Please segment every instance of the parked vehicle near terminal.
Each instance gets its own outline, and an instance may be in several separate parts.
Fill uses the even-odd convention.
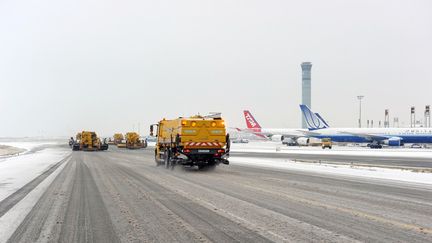
[[[321,145],[322,149],[323,149],[327,148],[332,149],[332,140],[329,138],[324,138],[322,139],[321,140]]]
[[[423,147],[419,144],[413,144],[409,147],[414,148],[421,148]]]
[[[283,145],[292,146],[297,146],[298,144],[296,140],[297,139],[294,139],[290,137],[285,137],[282,139],[282,143]]]
[[[383,145],[379,143],[375,142],[367,144],[367,148],[368,147],[372,149],[379,149],[383,148]]]
[[[153,136],[155,125],[156,127],[156,135],[157,139],[155,147],[155,161],[158,166],[163,165],[167,168],[177,165],[192,166],[198,166],[199,169],[209,166],[214,166],[221,163],[225,164],[229,164],[228,157],[229,157],[230,143],[229,134],[226,133],[225,123],[219,114],[211,116],[201,116],[199,115],[186,118],[182,117],[171,120],[164,119],[155,124],[150,126],[150,135]]]

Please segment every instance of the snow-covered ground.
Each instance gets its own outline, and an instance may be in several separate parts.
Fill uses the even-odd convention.
[[[72,152],[69,149],[60,147],[56,148],[47,148],[33,152],[31,151],[37,147],[59,144],[55,141],[27,141],[21,142],[1,142],[1,144],[25,149],[26,152],[19,154],[21,155],[10,157],[4,157],[0,158],[0,201],[16,191],[45,171],[52,165],[60,161],[69,154]]]
[[[296,162],[285,159],[276,159],[241,157],[230,157],[230,163],[234,165],[243,165],[277,169],[280,170],[291,170],[311,172],[323,174],[335,174],[343,176],[349,176],[388,180],[424,184],[432,187],[432,173],[426,173],[414,172],[407,170],[391,169],[371,167],[361,167],[346,165],[322,164],[312,163]]]
[[[39,199],[43,194],[48,187],[60,172],[65,165],[64,163],[61,165],[43,181],[38,185],[21,200],[2,216],[0,218],[0,242],[7,242],[7,241],[15,231],[31,210]],[[2,200],[0,197],[0,201]]]
[[[301,147],[295,146],[291,147],[289,146],[283,145],[279,142],[274,142],[266,141],[264,142],[252,142],[245,144],[232,144],[231,151],[238,152],[249,152],[272,153],[282,153],[311,154],[320,155],[318,154],[335,155],[342,155],[365,156],[386,156],[408,157],[431,158],[432,161],[432,149],[395,148],[372,149],[365,147],[339,146],[333,146],[332,150],[326,149],[324,150],[320,147]]]
[[[7,142],[0,142],[1,145],[4,145],[19,148],[25,149],[26,151],[30,151],[35,148],[43,146],[52,145],[57,145],[61,143],[58,141],[9,141]]]
[[[26,151],[25,149],[15,147],[6,145],[0,145],[0,158],[3,157],[7,156],[18,155]]]
[[[374,179],[398,181],[423,184],[432,185],[432,173],[415,172],[410,170],[393,169],[389,168],[365,167],[337,164],[311,163],[293,161],[288,159],[266,158],[260,158],[242,157],[237,155],[230,157],[230,163],[243,165],[272,168],[280,170],[293,170],[320,173],[326,173],[335,174],[343,176],[349,176],[362,177]],[[242,152],[277,153],[285,153],[306,154],[321,155],[319,154],[334,155],[363,156],[396,157],[407,158],[430,158],[432,162],[432,149],[394,148],[372,149],[365,147],[343,146],[334,146],[332,150],[328,149],[324,150],[320,147],[290,147],[283,145],[279,142],[274,142],[266,141],[264,142],[251,142],[247,144],[232,144],[231,151],[238,152]]]

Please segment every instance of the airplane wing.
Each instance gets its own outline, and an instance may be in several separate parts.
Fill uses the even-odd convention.
[[[229,127],[229,129],[231,129],[235,130],[239,132],[243,132],[243,130],[239,128],[235,127]]]
[[[234,128],[235,129],[239,132],[243,133],[247,133],[256,135],[262,137],[270,137],[274,135],[281,135],[285,137],[294,138],[300,137],[299,136],[299,134],[291,133],[285,133],[287,132],[280,133],[276,133],[264,132],[254,131],[250,129],[246,129]]]
[[[300,137],[299,134],[295,134],[285,133],[281,133],[283,134],[279,134],[285,137],[294,138]]]
[[[346,132],[342,131],[338,133],[345,134],[361,137],[363,138],[370,139],[368,140],[380,141],[385,140],[390,138],[386,136],[384,136],[378,135],[366,133],[360,133]]]
[[[296,138],[299,137],[299,134],[283,132],[279,133],[271,132],[259,132],[243,130],[244,132],[251,133],[257,135],[265,136],[270,137],[274,135],[280,135],[286,137],[292,138]]]
[[[321,133],[309,131],[303,130],[296,130],[302,133],[307,136],[317,136],[322,135]]]
[[[228,128],[233,129],[241,133],[259,134],[262,135],[269,135],[267,134],[262,132],[251,130],[253,129],[243,129],[236,127],[230,127]]]
[[[230,129],[235,129],[237,132],[242,133],[252,134],[262,138],[269,139],[269,137],[268,136],[272,134],[269,134],[261,132],[255,131],[248,129],[242,129],[235,127],[234,127]]]

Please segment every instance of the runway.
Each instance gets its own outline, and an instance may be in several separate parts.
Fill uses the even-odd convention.
[[[57,169],[61,170],[17,228],[11,234],[7,242],[297,242],[432,242],[432,190],[430,186],[306,172],[253,167],[233,164],[219,166],[213,170],[177,169],[169,170],[155,166],[152,149],[138,150],[123,150],[112,148],[104,152],[74,152],[63,160]],[[0,215],[7,215],[39,183],[34,183],[0,202]],[[249,156],[265,156],[257,153]]]

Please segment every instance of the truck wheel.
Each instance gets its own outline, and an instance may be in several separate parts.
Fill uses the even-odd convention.
[[[228,153],[230,150],[231,143],[230,139],[230,135],[228,134],[226,134],[226,152]]]
[[[156,148],[155,151],[155,158],[154,156],[155,160],[156,166],[160,166],[161,164],[160,158],[158,158],[158,154]]]
[[[175,164],[176,166],[175,162],[171,159],[170,160],[170,164],[171,170],[174,170]]]
[[[164,164],[166,169],[167,169],[170,167],[170,163],[171,157],[170,159],[170,154],[169,150],[165,150],[164,155]]]
[[[79,144],[75,144],[72,146],[72,150],[75,151],[81,150],[80,149],[80,148]]]

